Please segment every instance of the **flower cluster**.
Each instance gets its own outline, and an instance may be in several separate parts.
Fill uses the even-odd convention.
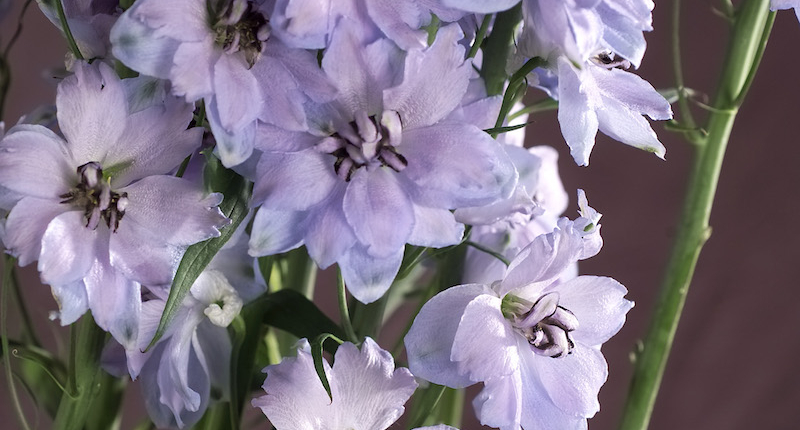
[[[159,427],[192,427],[215,402],[237,402],[244,376],[234,374],[245,339],[259,340],[267,325],[287,329],[291,323],[275,324],[269,313],[244,321],[241,309],[267,309],[293,278],[286,253],[305,253],[321,269],[337,264],[343,286],[359,304],[388,301],[394,286],[412,270],[427,271],[418,259],[467,247],[462,285],[435,285],[405,338],[410,368],[394,368],[394,357],[375,343],[369,330],[341,321],[349,339],[337,349],[333,366],[312,356],[313,340],[299,342],[296,356],[266,366],[265,395],[252,400],[278,429],[385,429],[399,418],[421,379],[455,388],[485,383],[474,404],[482,423],[504,429],[580,428],[598,411],[597,393],[608,374],[600,346],[620,329],[631,306],[624,287],[611,278],[578,276],[577,261],[596,255],[601,247],[599,216],[579,190],[580,218],[560,218],[569,201],[558,175],[556,150],[547,146],[523,147],[525,116],[507,117],[513,96],[490,93],[485,71],[494,65],[484,37],[504,30],[499,16],[518,16],[514,53],[501,60],[506,79],[534,60],[538,66],[525,72],[527,82],[558,101],[558,119],[576,164],[587,165],[597,131],[663,157],[665,151],[646,119],[671,119],[670,104],[644,80],[626,70],[641,64],[653,6],[649,0],[497,0],[137,0],[124,6],[113,0],[63,1],[63,10],[43,1],[40,8],[74,43],[68,76],[59,84],[56,104],[59,134],[41,125],[21,122],[0,135],[0,204],[3,242],[22,267],[37,260],[41,279],[54,292],[62,325],[71,324],[89,310],[97,325],[114,336],[102,358],[107,371],[140,379],[151,420]],[[216,188],[212,165],[235,185]],[[409,276],[415,290],[426,291],[425,276]],[[194,284],[177,287],[188,275]]]

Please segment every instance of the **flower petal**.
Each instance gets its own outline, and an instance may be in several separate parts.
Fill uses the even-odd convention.
[[[51,285],[51,290],[54,297],[58,303],[59,309],[58,315],[62,326],[69,325],[78,320],[88,309],[88,298],[84,282],[79,280],[74,282],[66,284],[55,284]]]
[[[183,41],[195,41],[211,37],[212,33],[210,26],[209,7],[206,1],[200,0],[171,0],[167,2],[160,0],[141,0],[130,8],[128,13],[137,19],[143,22],[158,36],[164,36]]]
[[[466,306],[454,338],[450,359],[456,363],[460,374],[466,374],[474,381],[485,381],[493,378],[510,375],[519,369],[519,354],[524,352],[517,349],[517,334],[510,324],[504,317],[501,311],[501,299],[493,295],[483,294],[474,299]]]
[[[221,125],[230,132],[234,132],[255,121],[262,109],[262,95],[257,81],[241,57],[230,55],[221,55],[214,67],[214,83],[215,99]]]
[[[634,303],[623,298],[628,291],[624,286],[612,278],[589,276],[580,276],[556,287],[560,297],[559,304],[574,313],[580,324],[579,328],[572,333],[575,340],[589,346],[599,346],[619,331],[625,322],[627,312],[633,307]]]
[[[109,231],[103,227],[93,230],[84,227],[86,222],[83,213],[76,211],[70,211],[57,216],[49,223],[42,238],[38,269],[41,273],[41,278],[44,283],[51,284],[67,284],[77,281],[85,277],[94,263],[103,250],[102,242],[108,240]]]
[[[187,102],[193,102],[202,98],[211,96],[214,92],[213,81],[215,66],[222,53],[214,45],[212,38],[193,42],[181,43],[176,50],[172,61],[174,65],[170,71],[170,80],[173,85],[172,90],[174,94],[184,97]]]
[[[357,244],[347,251],[338,262],[342,271],[342,275],[348,290],[356,299],[365,304],[370,303],[380,298],[387,291],[398,272],[403,259],[403,247],[397,253],[381,258],[370,255],[364,246]]]
[[[103,162],[106,155],[122,138],[128,115],[126,94],[125,89],[113,69],[105,63],[96,62],[92,65],[79,61],[75,66],[75,74],[64,79],[58,86],[56,103],[59,127],[68,141],[76,167],[92,161]]]
[[[415,223],[411,233],[408,239],[408,243],[419,246],[439,248],[456,244],[462,240],[464,233],[464,225],[456,221],[454,215],[449,210],[425,207],[414,204],[413,206]]]
[[[380,348],[371,338],[367,337],[362,344],[360,352],[353,344],[348,342],[341,345],[337,350],[330,380],[333,400],[331,407],[337,412],[339,428],[360,428],[380,430],[386,429],[400,417],[404,410],[403,405],[410,397],[418,385],[407,368],[395,368],[394,359],[390,353]]]
[[[599,123],[597,114],[593,109],[586,92],[586,87],[592,84],[583,84],[580,75],[566,59],[560,57],[558,73],[558,93],[559,101],[558,118],[562,134],[570,149],[570,153],[578,165],[585,166],[589,164],[589,156],[594,145]]]
[[[344,187],[340,186],[334,191],[326,202],[312,210],[304,227],[305,231],[305,242],[309,255],[323,269],[340,260],[343,256],[356,242],[356,237],[345,216],[342,206],[342,202],[344,195]]]
[[[128,278],[144,285],[151,286],[169,285],[185,250],[183,247],[176,246],[158,239],[151,228],[127,218],[120,222],[119,229],[110,236],[109,251],[110,264],[116,269],[120,271]]]
[[[470,302],[481,295],[493,294],[486,286],[478,284],[469,284],[452,287],[438,294],[424,304],[414,321],[404,340],[409,363],[409,367],[413,374],[434,383],[454,388],[461,388],[471,385],[475,382],[465,374],[459,373],[456,363],[451,361],[451,353],[459,325],[465,309]]]
[[[522,409],[522,392],[524,385],[529,385],[530,381],[521,381],[520,372],[515,372],[510,375],[492,378],[484,382],[484,387],[473,400],[473,405],[476,414],[479,418],[482,425],[506,429],[518,429],[520,424]]]
[[[140,21],[131,17],[130,13],[123,13],[111,30],[110,37],[113,55],[128,67],[143,74],[164,79],[168,79],[173,66],[174,55],[180,44],[177,40],[167,37],[154,37],[152,29]]]
[[[0,143],[0,185],[14,192],[44,199],[60,200],[60,195],[65,193],[78,182],[76,169],[78,165],[73,165],[65,142],[48,129],[38,125],[18,125],[10,129]]]
[[[335,174],[333,168],[334,158],[327,154],[322,154],[313,149],[307,149],[302,151],[286,153],[274,152],[263,152],[259,161],[257,171],[258,177],[255,182],[253,193],[253,205],[261,202],[263,207],[273,210],[306,210],[322,201],[331,194],[336,187],[343,183]]]
[[[347,187],[343,202],[344,213],[357,238],[367,248],[367,252],[372,256],[382,258],[401,252],[414,226],[414,215],[411,202],[405,191],[398,182],[394,172],[384,166],[372,170],[360,169],[354,174]]]
[[[309,214],[304,211],[273,211],[263,207],[258,210],[253,221],[252,231],[249,243],[249,254],[253,256],[262,256],[278,254],[294,249],[302,245],[303,241],[304,230],[300,228]]]
[[[471,125],[441,124],[433,126],[403,131],[403,143],[397,149],[408,161],[408,165],[402,172],[418,187],[412,196],[414,200],[426,206],[448,209],[467,206],[479,206],[508,195],[513,190],[516,183],[516,171],[509,157],[500,145],[487,134]]]
[[[467,89],[472,70],[470,61],[464,61],[464,48],[458,42],[464,35],[456,23],[439,28],[435,42],[427,50],[410,50],[406,56],[403,79],[401,84],[384,92],[384,105],[386,109],[394,110],[400,113],[405,128],[416,128],[434,124],[444,118],[459,105]]]
[[[25,266],[39,259],[41,251],[43,237],[48,226],[54,218],[71,209],[69,206],[50,200],[33,197],[25,197],[16,204],[8,215],[5,227],[6,231],[3,241],[11,254],[17,257],[19,266]]]
[[[608,371],[606,362],[601,352],[597,349],[585,346],[578,343],[569,355],[557,359],[541,356],[535,356],[533,360],[537,372],[545,389],[555,405],[569,415],[590,418],[598,411],[600,406],[597,397],[600,388],[607,379]]]
[[[141,285],[128,279],[110,265],[107,258],[101,258],[95,260],[88,274],[84,279],[90,308],[96,323],[103,329],[111,333],[114,338],[127,349],[135,348],[139,329],[139,317],[141,310]],[[108,252],[107,247],[101,251]]]
[[[195,185],[186,180],[170,176],[149,176],[127,187],[120,189],[120,193],[127,192],[129,200],[124,219],[120,222],[134,222],[146,227],[145,231],[151,231],[154,240],[178,246],[186,246],[220,235],[219,229],[231,222],[221,214],[217,206],[223,197],[216,193],[206,195]]]

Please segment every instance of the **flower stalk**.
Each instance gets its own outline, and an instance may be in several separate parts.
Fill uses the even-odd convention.
[[[703,144],[696,147],[696,156],[675,245],[665,275],[655,313],[643,343],[635,355],[635,368],[620,429],[635,430],[647,428],[694,270],[702,247],[712,233],[709,224],[710,214],[726,148],[740,104],[756,71],[774,19],[774,12],[769,12],[769,0],[745,0],[737,12],[718,90],[708,122],[708,134]]]

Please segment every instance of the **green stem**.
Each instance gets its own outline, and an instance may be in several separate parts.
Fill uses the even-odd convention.
[[[59,19],[64,33],[67,39],[68,44],[72,52],[76,58],[80,60],[85,60],[73,36],[68,23],[63,7],[62,0],[55,0],[56,7]]]
[[[91,314],[87,313],[77,322],[72,325],[71,333],[68,378],[67,387],[69,392],[78,393],[74,398],[66,393],[62,396],[52,429],[57,430],[82,430],[91,413],[107,413],[108,411],[96,409],[93,404],[103,389],[104,382],[108,382],[101,373],[100,366],[100,358],[107,334],[95,324]]]
[[[484,78],[488,96],[492,96],[502,94],[505,81],[508,76],[506,72],[506,67],[507,61],[514,43],[515,30],[522,18],[521,8],[521,4],[517,4],[516,6],[506,11],[497,14],[491,34],[486,40],[481,75]]]
[[[7,325],[7,292],[10,286],[13,281],[12,276],[14,266],[16,262],[15,258],[7,255],[4,260],[2,286],[0,292],[0,341],[2,348],[2,355],[5,372],[6,380],[14,409],[17,417],[23,429],[29,430],[30,427],[25,419],[25,415],[20,402],[14,381],[15,377],[11,368],[11,358],[12,356],[9,344]]]
[[[674,0],[672,14],[672,56],[673,70],[678,98],[678,104],[681,120],[685,128],[693,130],[690,134],[686,134],[688,140],[694,142],[700,137],[696,135],[696,123],[693,117],[686,94],[686,92],[683,75],[681,50],[680,41],[680,20],[681,0]]]
[[[647,428],[690,283],[702,246],[710,235],[709,218],[725,151],[740,103],[754,74],[772,22],[769,10],[769,0],[745,0],[738,11],[713,110],[709,118],[708,133],[704,145],[697,147],[697,155],[687,194],[683,213],[672,255],[665,275],[655,313],[641,348],[636,355],[635,367],[621,426],[622,430],[639,430]]]
[[[487,14],[484,18],[481,24],[476,33],[476,37],[467,55],[467,58],[474,58],[483,42],[485,38],[489,26],[491,22],[492,14]]]
[[[360,341],[354,330],[351,321],[347,303],[345,283],[341,274],[341,270],[337,268],[337,277],[338,299],[341,324],[349,341],[356,344]]]

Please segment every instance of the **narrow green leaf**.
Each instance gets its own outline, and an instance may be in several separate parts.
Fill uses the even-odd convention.
[[[497,135],[517,130],[523,128],[532,123],[533,122],[526,122],[526,123],[509,126],[496,127],[488,129],[482,130],[485,132],[493,135]]]
[[[172,284],[169,295],[156,332],[146,350],[150,349],[161,338],[176,314],[194,282],[217,253],[221,249],[234,233],[248,212],[248,203],[251,192],[251,185],[243,178],[234,172],[223,167],[220,161],[215,156],[208,154],[204,177],[207,189],[211,192],[222,192],[224,199],[219,207],[223,214],[233,221],[230,225],[222,229],[220,236],[190,246],[186,251],[179,265]]]
[[[332,395],[329,382],[325,373],[323,353],[323,344],[328,338],[335,340],[340,345],[345,342],[333,335],[328,333],[322,333],[311,344],[311,352],[316,372],[331,401],[332,401]]]

